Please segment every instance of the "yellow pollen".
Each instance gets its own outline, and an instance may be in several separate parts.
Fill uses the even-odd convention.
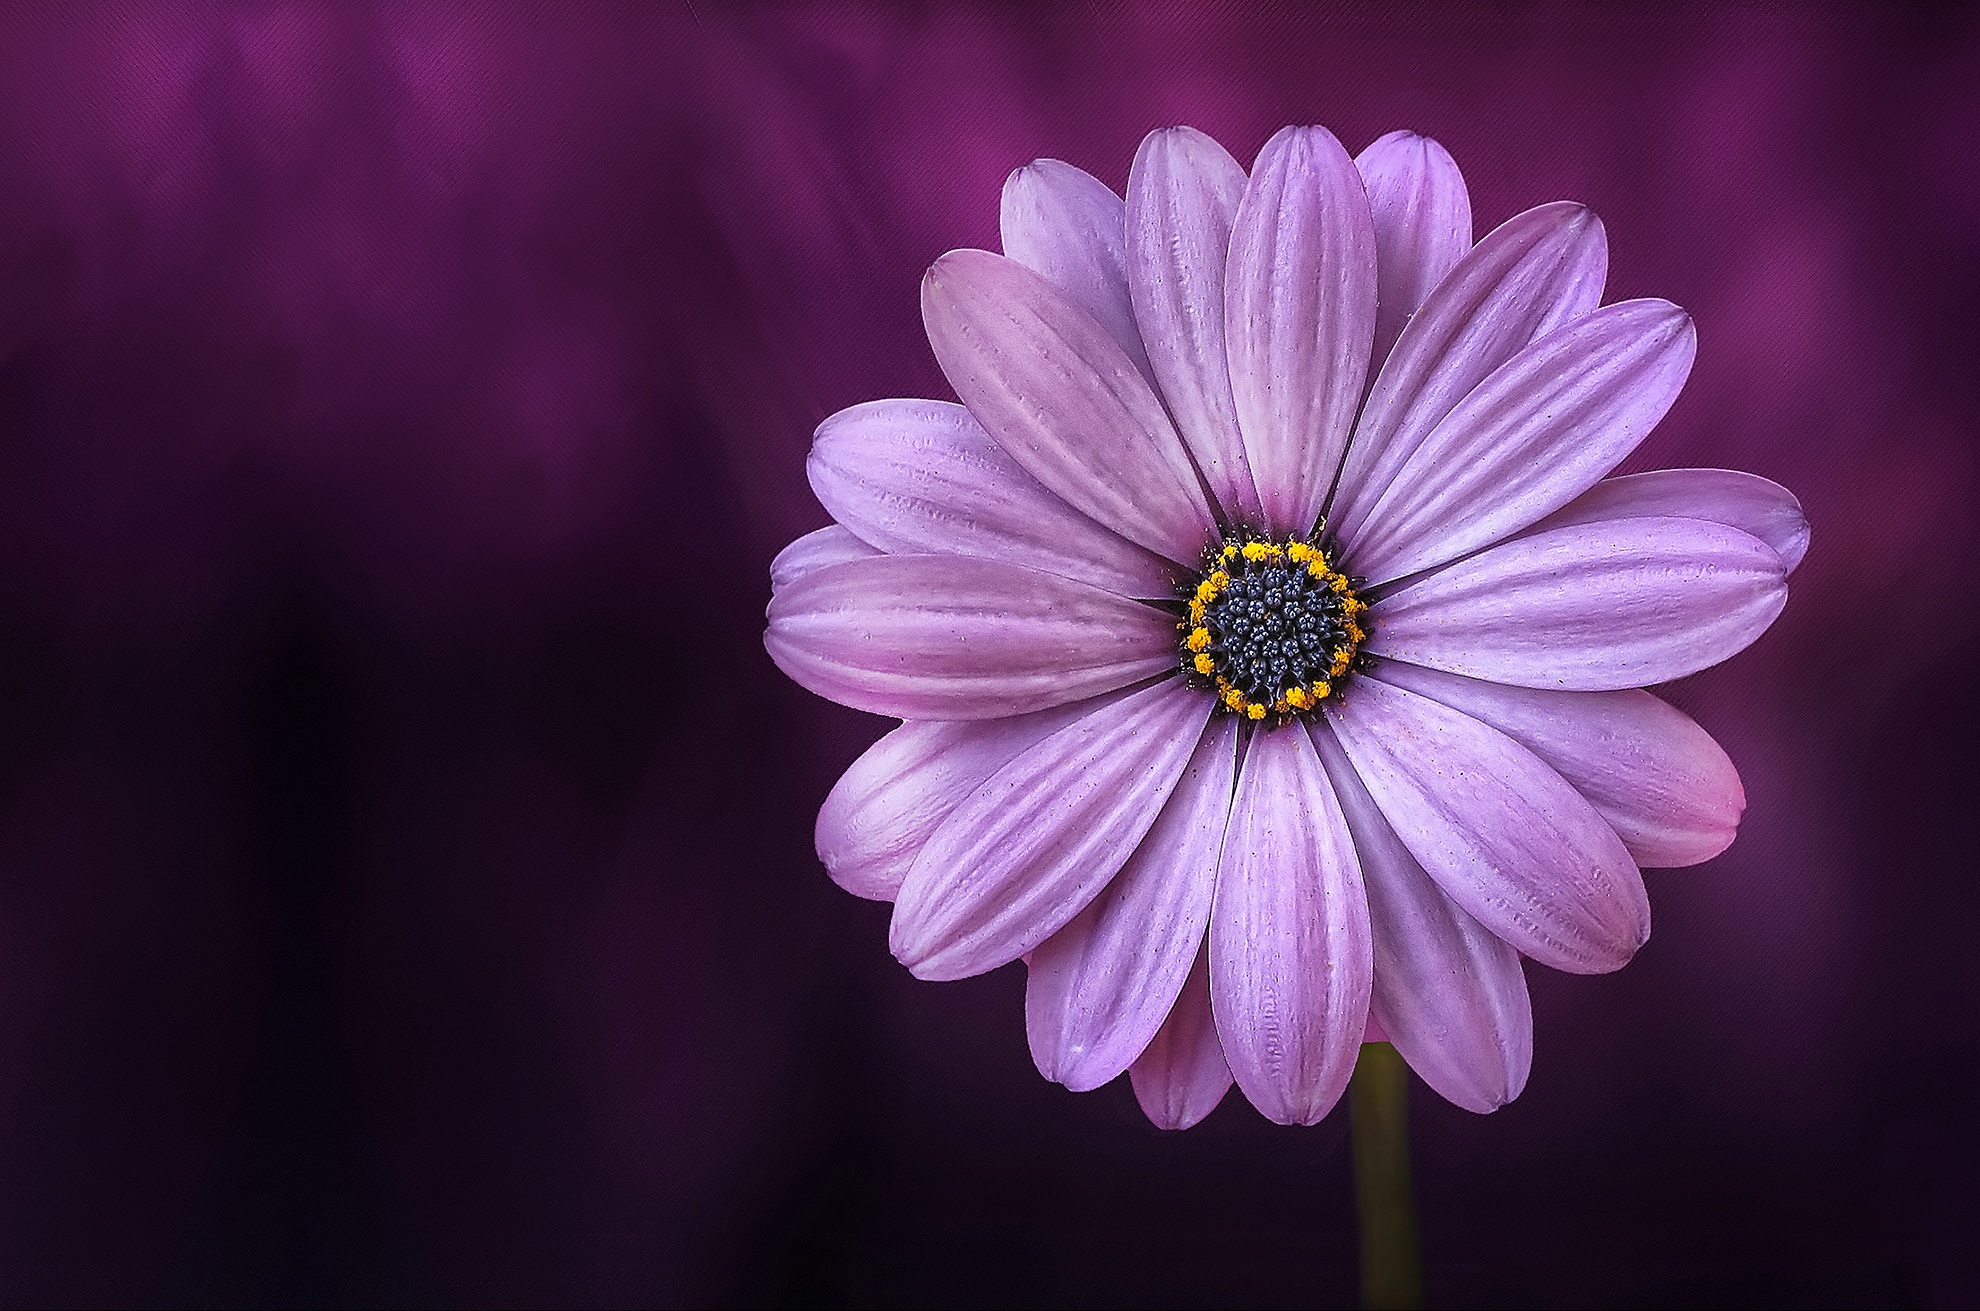
[[[1224,561],[1229,562],[1235,560],[1239,553],[1239,548],[1235,545],[1227,545],[1221,550],[1219,558]]]
[[[1312,696],[1316,703],[1330,695],[1332,691],[1331,685],[1328,681],[1322,680],[1312,685]]]
[[[1251,720],[1261,720],[1266,714],[1266,707],[1257,703],[1249,703],[1244,706],[1244,711]]]
[[[1196,654],[1193,660],[1193,665],[1197,672],[1208,676],[1214,672],[1215,664],[1211,656],[1207,654]]]
[[[1309,543],[1294,541],[1287,548],[1287,554],[1294,562],[1303,564],[1314,558],[1318,553]]]
[[[1310,708],[1314,703],[1314,696],[1305,687],[1294,687],[1286,693],[1285,699],[1288,704],[1297,709],[1302,710]]]
[[[1246,559],[1256,562],[1277,557],[1281,552],[1281,548],[1271,543],[1253,541],[1246,544],[1242,547],[1242,552]]]
[[[1346,593],[1350,585],[1346,575],[1335,574],[1328,582],[1331,589],[1337,593]]]
[[[1221,569],[1212,572],[1209,576],[1207,581],[1216,592],[1221,592],[1230,582],[1230,575],[1225,571]]]
[[[1218,589],[1208,579],[1198,584],[1194,597],[1194,601],[1206,604],[1215,598]]]
[[[1193,652],[1204,652],[1210,644],[1212,639],[1209,631],[1206,627],[1197,626],[1190,632],[1186,641],[1187,648]]]

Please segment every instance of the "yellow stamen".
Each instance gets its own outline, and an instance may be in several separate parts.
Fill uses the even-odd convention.
[[[1209,631],[1206,627],[1197,626],[1190,632],[1186,641],[1187,648],[1193,652],[1204,652],[1209,646],[1212,639]]]
[[[1249,703],[1244,706],[1244,711],[1250,719],[1255,721],[1263,718],[1266,713],[1266,707],[1257,703]]]
[[[1214,673],[1215,665],[1213,658],[1208,653],[1196,655],[1193,660],[1193,666],[1198,673],[1208,675]]]

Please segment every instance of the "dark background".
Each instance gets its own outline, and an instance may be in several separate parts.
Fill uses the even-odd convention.
[[[1248,159],[1282,123],[1325,122],[1353,149],[1400,125],[1440,138],[1467,171],[1480,233],[1531,203],[1585,199],[1609,225],[1612,297],[1667,295],[1696,315],[1702,346],[1687,392],[1631,465],[1722,464],[1772,476],[1802,496],[1815,536],[1784,617],[1752,651],[1670,690],[1739,762],[1751,804],[1737,845],[1707,866],[1650,876],[1658,933],[1629,970],[1594,980],[1533,971],[1538,1038],[1532,1083],[1514,1106],[1480,1119],[1413,1091],[1429,1298],[1448,1305],[1970,1305],[1980,1298],[1980,1029],[1975,352],[1980,283],[1980,27],[1971,11],[1641,6],[735,8],[695,4],[561,9],[457,4],[9,6],[0,15],[0,1303],[1306,1304],[1352,1302],[1355,1270],[1343,1115],[1305,1131],[1270,1127],[1234,1095],[1198,1130],[1166,1137],[1143,1124],[1124,1082],[1077,1097],[1035,1076],[1023,1040],[1019,967],[956,985],[915,984],[885,953],[886,909],[835,890],[809,847],[817,802],[883,722],[819,702],[777,676],[759,645],[771,554],[824,519],[802,480],[810,428],[837,407],[876,396],[949,394],[919,332],[916,279],[945,248],[995,244],[997,191],[1010,168],[1046,154],[1119,186],[1146,130],[1188,121]]]

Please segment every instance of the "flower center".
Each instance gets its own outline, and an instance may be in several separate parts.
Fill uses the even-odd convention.
[[[1366,609],[1346,575],[1336,569],[1324,548],[1296,538],[1281,542],[1248,536],[1226,541],[1209,555],[1205,570],[1187,598],[1187,619],[1180,627],[1183,671],[1204,686],[1213,686],[1223,707],[1254,721],[1273,713],[1283,717],[1305,713],[1333,694],[1353,666],[1365,633],[1356,620]]]

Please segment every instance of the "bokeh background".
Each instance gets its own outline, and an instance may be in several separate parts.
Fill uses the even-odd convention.
[[[1399,125],[1438,137],[1466,168],[1480,232],[1534,202],[1577,197],[1607,221],[1613,297],[1667,295],[1695,314],[1702,348],[1685,396],[1630,465],[1717,464],[1765,473],[1802,496],[1815,536],[1784,617],[1750,652],[1670,689],[1741,765],[1751,804],[1737,845],[1702,868],[1651,874],[1657,936],[1621,975],[1574,979],[1533,969],[1538,1055],[1525,1096],[1483,1119],[1413,1090],[1428,1297],[1445,1305],[1969,1305],[1980,1298],[1980,1019],[1975,352],[1980,283],[1980,26],[1972,9],[1518,5],[1068,7],[161,3],[9,6],[0,15],[0,1304],[1348,1304],[1356,1294],[1344,1115],[1305,1132],[1268,1126],[1236,1096],[1186,1136],[1147,1128],[1123,1083],[1077,1097],[1035,1076],[1022,1037],[1020,968],[948,986],[915,983],[885,952],[886,909],[837,892],[809,845],[817,802],[884,723],[816,700],[778,677],[759,644],[772,553],[824,519],[801,474],[812,426],[863,398],[949,394],[919,332],[916,280],[944,249],[993,245],[1006,172],[1039,155],[1072,160],[1118,188],[1146,130],[1191,122],[1248,159],[1282,123],[1325,122],[1353,149]]]

